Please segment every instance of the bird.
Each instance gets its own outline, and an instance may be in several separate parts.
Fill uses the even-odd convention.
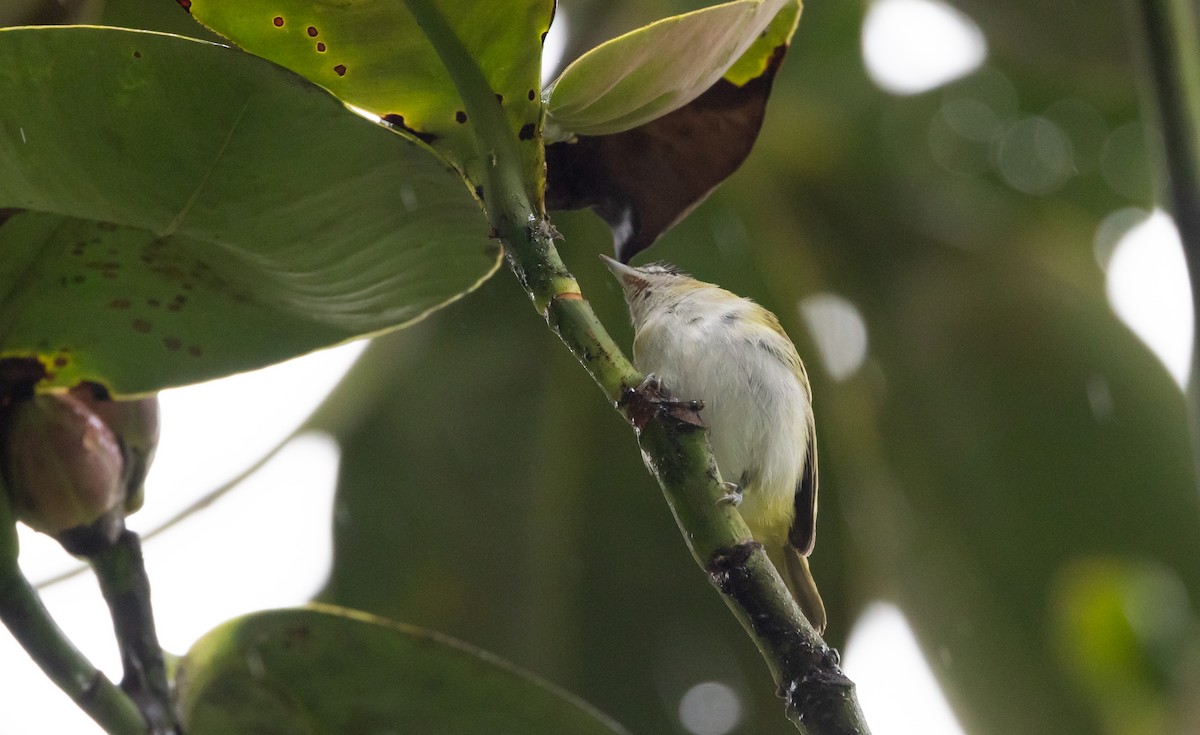
[[[775,315],[756,302],[694,278],[666,262],[634,267],[600,255],[621,286],[634,331],[633,352],[635,368],[663,385],[676,399],[699,400],[718,470],[727,484],[726,501],[736,504],[755,541],[761,543],[812,626],[822,634],[827,624],[826,612],[807,559],[815,545],[818,482],[815,425],[810,385],[804,363]]]

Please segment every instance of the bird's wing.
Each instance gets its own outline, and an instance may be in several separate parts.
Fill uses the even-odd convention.
[[[818,492],[818,482],[815,432],[810,422],[807,446],[805,452],[805,461],[794,499],[795,515],[788,537],[789,543],[801,554],[808,557],[815,545]]]

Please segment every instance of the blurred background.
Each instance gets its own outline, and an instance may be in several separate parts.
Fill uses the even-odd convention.
[[[665,259],[775,310],[809,364],[819,429],[822,509],[813,568],[830,611],[829,642],[841,649],[876,735],[907,733],[1151,735],[1200,732],[1200,519],[1181,390],[1192,346],[1190,298],[1175,225],[1160,209],[1155,135],[1140,111],[1127,9],[1115,0],[1061,3],[916,0],[812,1],[777,81],[759,144],[741,170],[640,260]],[[481,646],[581,695],[637,733],[792,733],[758,653],[692,561],[627,428],[533,311],[516,281],[503,270],[471,296],[404,331],[252,375],[164,394],[164,444],[135,527],[146,532],[275,451],[248,480],[145,544],[164,644],[179,653],[208,628],[238,612],[319,599],[435,629]],[[561,0],[547,72],[615,34],[705,3],[658,0]],[[63,697],[48,721],[39,676],[7,636],[0,636],[0,734],[94,731]],[[606,324],[625,346],[631,337],[619,291],[595,256],[612,248],[606,225],[584,212],[556,214],[563,254]],[[0,10],[4,23],[86,19],[202,35],[168,0],[21,1]],[[45,587],[46,598],[72,636],[115,675],[119,668],[95,584],[80,575]],[[43,582],[74,566],[44,540],[26,533],[21,564]]]

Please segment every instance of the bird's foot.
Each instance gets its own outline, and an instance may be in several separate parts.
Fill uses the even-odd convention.
[[[702,400],[677,400],[672,398],[669,391],[658,376],[651,373],[635,388],[623,386],[621,398],[616,405],[624,410],[631,423],[640,431],[655,417],[688,427],[703,428],[704,424],[698,412],[705,407]]]
[[[680,400],[674,399],[660,377],[653,373],[649,373],[636,390],[650,401],[666,407],[686,409],[692,411],[698,411],[704,409],[704,402],[700,400]]]
[[[722,482],[721,485],[725,492],[722,497],[716,502],[720,505],[728,504],[736,508],[743,502],[744,495],[740,486],[735,483],[729,482]]]

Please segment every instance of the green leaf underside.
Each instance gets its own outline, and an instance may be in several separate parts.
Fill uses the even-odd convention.
[[[225,623],[199,640],[180,665],[180,702],[186,727],[194,735],[361,733],[378,732],[501,735],[535,732],[610,735],[626,731],[579,700],[466,644],[408,626],[327,605],[257,613]]]
[[[801,6],[798,2],[788,2],[723,77],[686,104],[629,130],[605,135],[581,135],[547,146],[547,207],[551,209],[592,208],[612,227],[616,257],[625,263],[649,246],[699,204],[748,157],[761,128],[774,77],[798,23]]]
[[[762,74],[776,47],[787,45],[798,21],[800,6],[799,0],[740,0],[668,18],[603,43],[574,61],[547,90],[547,138],[554,141],[565,140],[574,135],[607,135],[629,130],[683,107],[725,77],[738,86]]]
[[[489,152],[479,150],[470,115],[441,57],[406,6],[413,1],[432,5],[444,18],[487,79],[497,103],[503,106],[512,134],[526,141],[525,171],[530,182],[541,180],[540,131],[541,120],[540,81],[541,44],[554,12],[554,0],[440,0],[371,0],[315,3],[310,0],[192,0],[190,11],[199,22],[245,49],[287,67],[327,89],[346,102],[380,116],[430,144],[477,185],[484,182]]]
[[[0,30],[0,208],[24,209],[0,221],[0,357],[38,356],[47,367],[49,385],[70,385],[84,378],[104,383],[119,393],[136,394],[236,372],[411,322],[475,287],[498,267],[500,249],[489,238],[488,224],[464,181],[425,147],[354,115],[328,94],[284,69],[233,49],[168,35],[107,28],[61,27]]]

